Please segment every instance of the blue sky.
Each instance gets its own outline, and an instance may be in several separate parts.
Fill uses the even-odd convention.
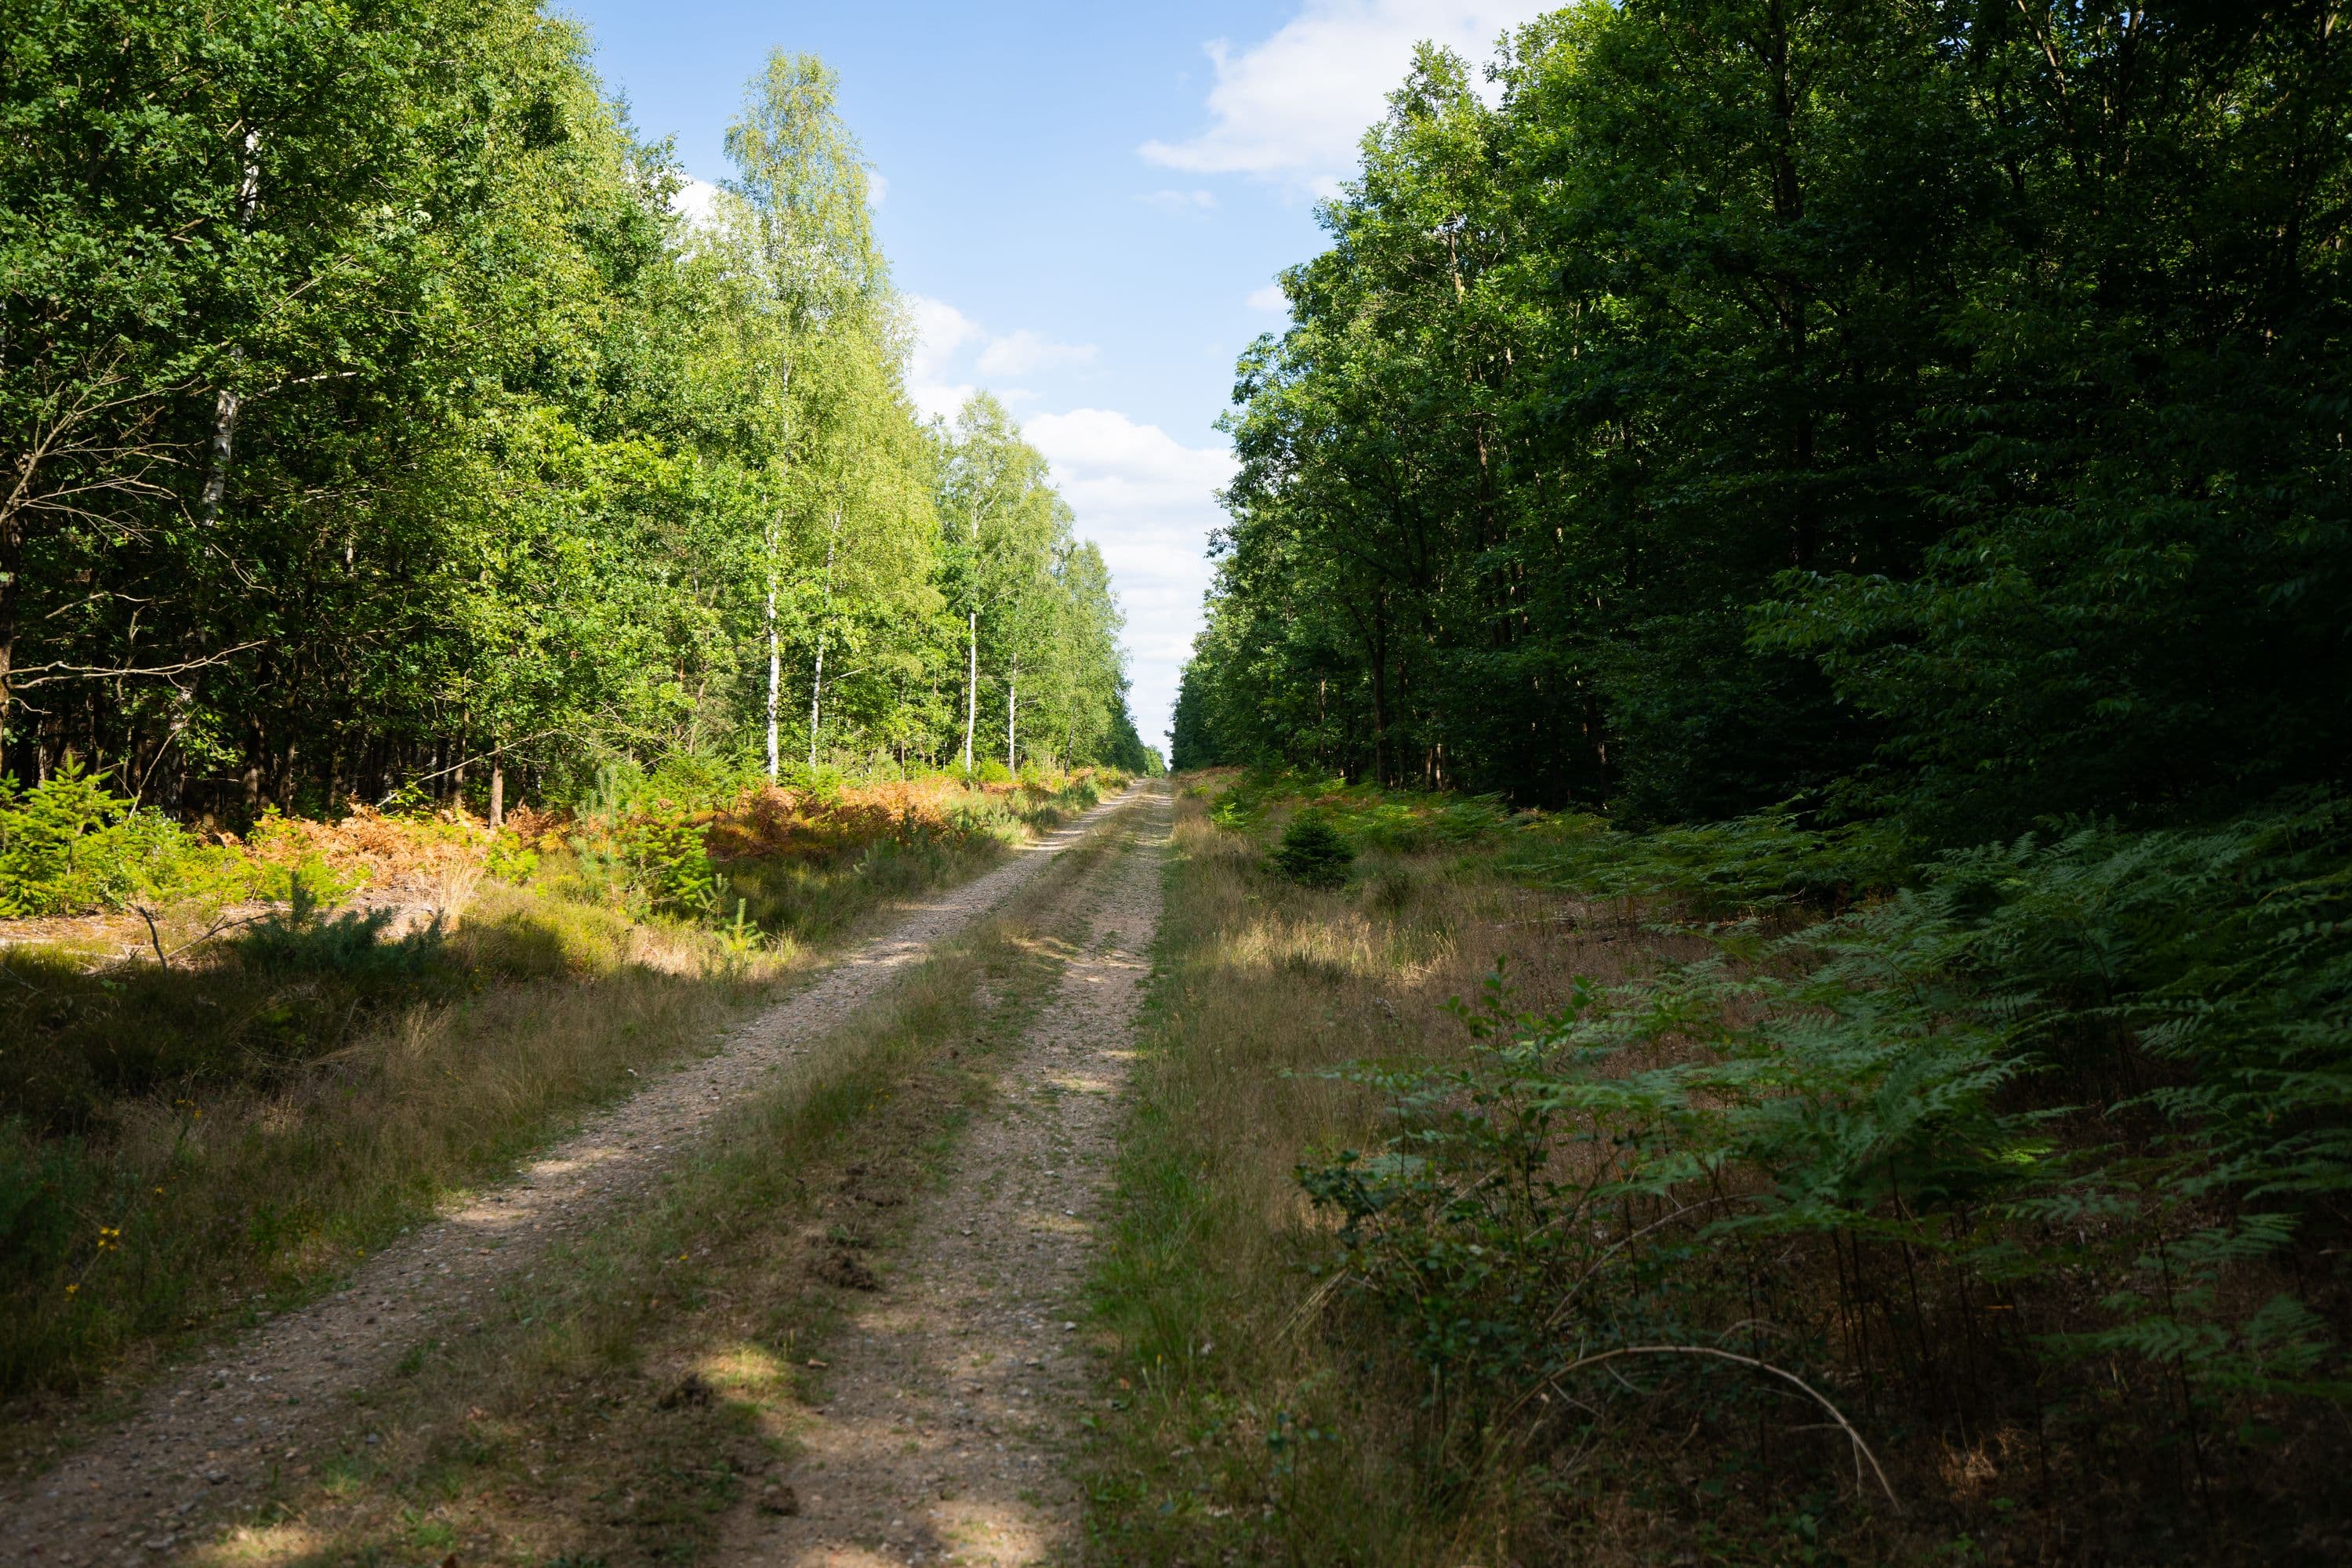
[[[1403,73],[1416,38],[1436,38],[1483,60],[1500,32],[1542,8],[1508,0],[1312,0],[1285,5],[1215,0],[1188,5],[742,3],[729,0],[576,0],[564,7],[589,26],[605,80],[628,100],[641,133],[675,136],[686,169],[706,182],[726,177],[722,134],[763,54],[774,45],[820,54],[842,75],[844,111],[879,177],[878,228],[921,335],[909,383],[927,411],[948,410],[974,386],[1003,395],[1051,462],[1086,535],[1101,544],[1127,608],[1138,726],[1159,745],[1209,578],[1205,535],[1222,518],[1211,494],[1232,468],[1224,440],[1213,427],[1229,395],[1234,357],[1258,333],[1282,324],[1275,274],[1321,247],[1312,204],[1350,169],[1354,142]]]

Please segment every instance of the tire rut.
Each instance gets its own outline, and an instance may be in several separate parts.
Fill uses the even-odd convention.
[[[880,1289],[855,1310],[831,1341],[824,1404],[789,1417],[780,1432],[802,1449],[791,1474],[793,1514],[755,1500],[734,1514],[718,1560],[728,1568],[872,1568],[881,1563],[1030,1564],[1066,1559],[1076,1552],[1081,1499],[1066,1462],[1091,1373],[1078,1329],[1085,1276],[1117,1149],[1120,1106],[1162,900],[1160,874],[1173,800],[1158,790],[1152,809],[1131,820],[1132,843],[1112,868],[1088,938],[1003,1069],[1002,1100],[966,1132],[940,1189],[928,1197],[884,1271]]]
[[[349,1422],[344,1396],[391,1374],[403,1356],[425,1341],[478,1330],[499,1286],[531,1267],[551,1243],[581,1235],[650,1189],[720,1114],[945,942],[995,909],[1078,839],[1148,797],[1139,785],[1090,811],[982,876],[912,905],[910,917],[833,962],[792,994],[729,1033],[711,1055],[679,1064],[525,1165],[517,1178],[482,1192],[364,1262],[341,1290],[265,1324],[157,1383],[130,1417],[40,1475],[0,1490],[0,1563],[155,1563],[210,1538],[209,1528],[266,1485],[273,1468]]]

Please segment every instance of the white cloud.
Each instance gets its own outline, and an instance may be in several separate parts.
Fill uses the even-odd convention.
[[[1139,730],[1149,742],[1160,745],[1213,570],[1206,557],[1206,534],[1223,519],[1213,493],[1232,479],[1235,460],[1223,447],[1188,447],[1157,426],[1139,424],[1113,410],[1084,408],[1026,421],[1025,435],[1047,458],[1060,489],[1076,513],[1078,533],[1100,545],[1129,619],[1127,641],[1132,658],[1132,703]]]
[[[1536,0],[1309,0],[1302,13],[1265,40],[1238,51],[1225,39],[1206,45],[1216,77],[1207,100],[1212,122],[1200,135],[1177,142],[1150,142],[1139,150],[1148,161],[1167,167],[1199,174],[1244,174],[1328,194],[1355,163],[1357,143],[1408,69],[1415,44],[1426,40],[1453,48],[1475,65],[1484,64],[1500,35],[1553,7]]]
[[[707,226],[713,223],[715,204],[719,194],[718,187],[710,183],[688,175],[684,183],[672,197],[671,209],[690,224],[698,226]]]
[[[1245,303],[1252,310],[1285,315],[1288,310],[1288,300],[1280,284],[1268,284],[1252,292],[1247,298]]]
[[[1038,370],[1091,363],[1097,352],[1093,344],[1074,345],[1053,342],[1025,328],[992,339],[980,356],[977,368],[987,375],[1020,375]]]
[[[979,325],[950,304],[924,295],[909,295],[904,300],[914,341],[908,365],[908,390],[919,411],[926,416],[951,417],[975,389],[971,382],[951,380],[952,367],[966,347],[986,336]]]
[[[924,416],[951,416],[983,382],[1092,364],[1098,350],[1093,345],[1061,343],[1026,328],[1002,334],[992,333],[950,303],[930,297],[910,294],[905,301],[914,342],[907,370],[909,395]],[[1033,387],[999,384],[992,389],[1009,405],[1037,401],[1042,395]]]
[[[877,208],[886,204],[890,189],[890,184],[887,177],[878,171],[868,169],[867,174],[869,205]]]

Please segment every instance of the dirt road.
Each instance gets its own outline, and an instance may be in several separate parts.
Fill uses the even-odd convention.
[[[794,1417],[786,1432],[802,1454],[790,1479],[797,1514],[782,1515],[752,1500],[737,1514],[719,1560],[734,1568],[866,1568],[880,1563],[1030,1564],[1066,1558],[1076,1543],[1079,1498],[1061,1461],[1083,1406],[1087,1370],[1077,1334],[1084,1269],[1114,1154],[1119,1107],[1160,907],[1160,870],[1171,813],[1164,794],[1120,826],[1133,839],[1110,871],[1087,941],[1002,1070],[999,1107],[968,1131],[941,1189],[929,1198],[881,1284],[835,1337],[822,1407]]]
[[[499,1286],[523,1274],[554,1240],[582,1234],[646,1193],[716,1118],[934,948],[999,906],[1061,851],[1112,817],[1164,816],[1164,796],[1138,788],[1016,855],[1006,866],[918,905],[901,923],[823,970],[814,981],[729,1036],[710,1056],[681,1065],[527,1166],[517,1181],[488,1192],[370,1260],[339,1293],[267,1325],[154,1388],[130,1420],[14,1492],[0,1492],[0,1564],[168,1561],[265,1485],[272,1467],[337,1427],[345,1413],[341,1395],[385,1377],[415,1345],[471,1328]]]

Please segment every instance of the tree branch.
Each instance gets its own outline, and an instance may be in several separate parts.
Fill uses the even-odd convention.
[[[258,639],[200,658],[172,665],[150,668],[72,666],[56,662],[25,668],[26,679],[12,678],[11,686],[16,689],[27,689],[62,680],[133,678],[165,678],[220,663],[235,655],[264,645]]]
[[[1575,1372],[1629,1356],[1694,1356],[1718,1359],[1757,1369],[1791,1384],[1820,1405],[1849,1439],[1856,1456],[1856,1477],[1859,1483],[1861,1461],[1866,1459],[1885,1497],[1899,1514],[1904,1510],[1876,1458],[1856,1430],[1832,1403],[1797,1374],[1759,1359],[1708,1346],[1685,1345],[1650,1345],[1622,1348],[1580,1358],[1549,1376],[1519,1398],[1506,1414],[1507,1420],[1537,1394],[1555,1386]]]

